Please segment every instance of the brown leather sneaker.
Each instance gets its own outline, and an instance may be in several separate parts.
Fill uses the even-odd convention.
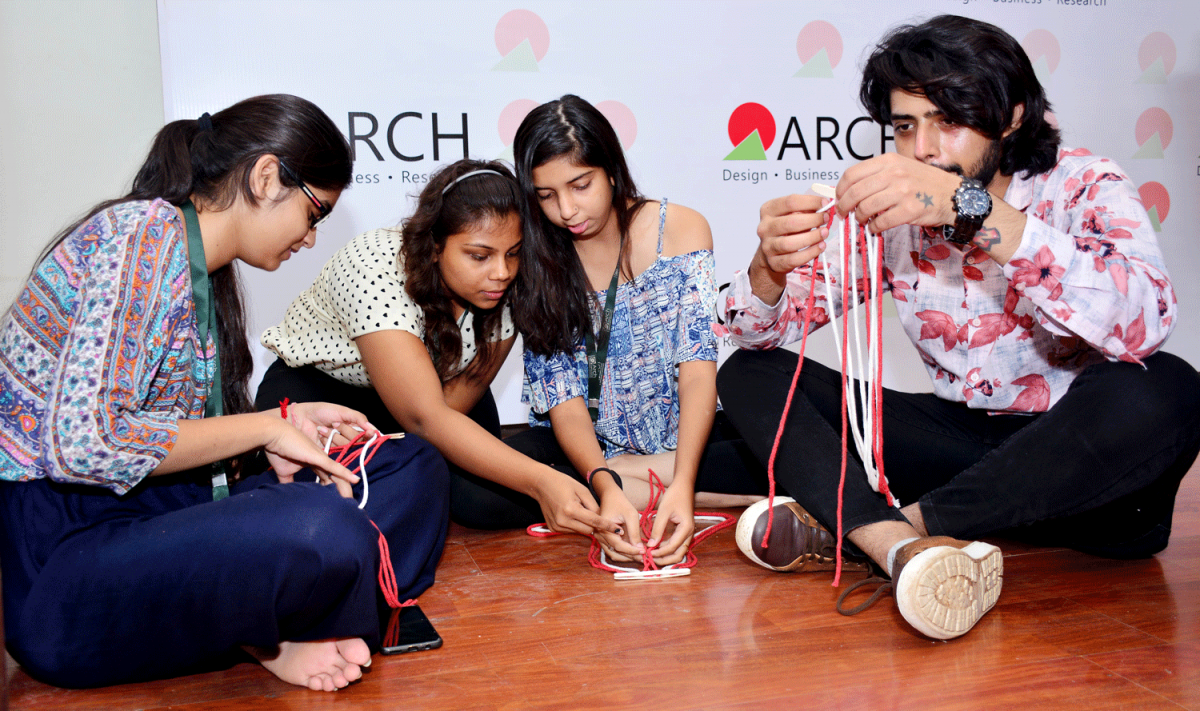
[[[768,500],[759,501],[747,508],[738,521],[735,537],[739,549],[754,562],[768,569],[785,572],[833,571],[836,566],[836,538],[791,497],[778,497],[774,499],[774,520],[767,548],[762,546],[768,520]],[[868,570],[867,559],[852,559],[843,555],[843,571]]]
[[[902,547],[896,553],[892,578],[895,584],[894,594],[900,611],[907,622],[924,635],[937,639],[951,639],[965,634],[995,605],[1001,592],[1003,573],[1003,555],[998,547],[982,542],[968,542],[942,536],[921,538]]]

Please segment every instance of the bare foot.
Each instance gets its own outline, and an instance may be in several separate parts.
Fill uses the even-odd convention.
[[[362,667],[370,666],[370,652],[365,642],[360,638],[307,642],[281,642],[277,649],[246,647],[247,651],[259,661],[263,667],[284,681],[314,690],[335,691],[362,677]]]

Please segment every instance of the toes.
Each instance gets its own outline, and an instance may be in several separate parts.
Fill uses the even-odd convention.
[[[349,663],[361,666],[366,666],[370,664],[371,660],[370,650],[365,641],[360,638],[351,638],[336,641],[337,648],[342,657]]]

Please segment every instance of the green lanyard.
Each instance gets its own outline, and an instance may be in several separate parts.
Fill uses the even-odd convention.
[[[223,413],[220,357],[217,339],[217,324],[215,298],[207,269],[205,254],[197,215],[193,203],[189,200],[179,207],[184,216],[188,240],[189,263],[194,305],[201,349],[207,349],[208,339],[211,333],[214,341],[214,373],[212,385],[206,397],[204,418],[220,417]],[[229,489],[223,461],[217,461],[209,465],[212,474],[213,500],[218,501],[229,496]]]
[[[603,312],[598,342],[594,339],[590,329],[587,333],[585,339],[588,367],[588,411],[593,423],[598,422],[601,389],[607,355],[620,269],[620,258],[610,283]]]

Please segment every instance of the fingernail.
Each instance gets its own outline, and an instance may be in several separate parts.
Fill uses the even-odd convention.
[[[618,527],[618,528],[615,529],[615,533],[618,535],[624,535],[624,533],[622,529]]]

